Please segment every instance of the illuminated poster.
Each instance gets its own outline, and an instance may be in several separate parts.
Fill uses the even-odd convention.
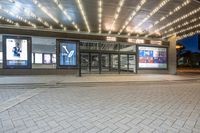
[[[34,63],[34,53],[32,53],[32,63]]]
[[[151,47],[139,46],[139,68],[156,68],[160,69],[158,68],[166,69],[167,67],[167,48],[155,47]]]
[[[4,53],[0,52],[0,63],[4,62],[3,61],[3,54]]]
[[[52,63],[55,64],[56,62],[56,54],[52,54]]]
[[[38,64],[42,64],[42,54],[40,53],[35,53],[35,63]]]
[[[75,66],[76,64],[76,42],[66,41],[68,42],[61,42],[60,45],[60,65],[71,66]]]
[[[27,66],[28,64],[28,41],[24,39],[6,39],[6,60],[7,66]]]
[[[44,64],[50,64],[51,62],[51,55],[49,54],[44,54]]]

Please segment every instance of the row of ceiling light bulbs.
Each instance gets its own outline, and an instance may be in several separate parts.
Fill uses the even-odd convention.
[[[151,14],[147,15],[138,25],[136,25],[128,34],[129,37],[133,32],[138,31],[139,27],[143,24],[149,19],[163,7],[171,0],[164,0],[156,7],[155,7],[153,11],[149,13]],[[141,32],[140,29],[139,32]]]
[[[47,11],[47,9],[36,0],[32,0],[35,5],[36,5],[46,14],[58,24],[60,24],[60,27],[64,28],[65,31],[66,29],[66,27],[65,27],[51,14]],[[114,20],[111,26],[109,33],[113,30],[114,24],[115,24],[120,12],[125,0],[120,0],[117,10],[114,16]],[[131,15],[127,21],[126,21],[124,26],[121,28],[124,29],[126,27],[136,13],[138,11],[139,11],[143,4],[144,5],[146,2],[146,0],[142,0],[138,6],[137,6],[135,11],[133,11]],[[81,31],[80,30],[75,22],[71,20],[71,18],[68,14],[64,9],[60,2],[58,0],[54,0],[54,1],[57,5],[63,12],[68,19],[68,20],[72,21],[73,26],[79,31]],[[154,14],[162,7],[168,2],[171,0],[165,0],[160,4],[145,18],[144,19],[139,25],[141,25],[143,23],[150,17]],[[78,5],[80,9],[88,30],[89,33],[90,31],[90,30],[88,22],[86,18],[85,12],[84,12],[82,4],[80,0],[77,0]],[[99,32],[101,32],[102,14],[102,0],[99,0],[99,7],[100,5],[99,12]],[[33,14],[32,17],[37,16]],[[47,25],[47,23],[44,23],[42,24]],[[38,20],[41,20],[41,18],[38,18]],[[10,0],[12,1],[14,0]],[[51,27],[52,29],[52,26]],[[121,31],[122,33],[122,30]],[[120,32],[119,33],[120,35]]]
[[[36,24],[35,24],[28,20],[18,15],[13,13],[13,12],[10,11],[5,9],[0,5],[0,10],[1,10],[14,17],[15,17],[21,21],[27,24],[32,26],[32,27],[36,28]],[[16,26],[20,26],[18,23]]]
[[[161,22],[163,21],[170,16],[171,16],[175,13],[182,9],[184,7],[188,5],[191,1],[192,0],[187,0],[183,1],[183,3],[175,8],[174,10],[170,11],[167,15],[162,17],[157,21],[153,22],[155,23],[151,25],[148,27],[148,30],[150,30],[155,26]]]
[[[62,28],[64,29],[62,30],[66,30],[66,26],[65,28],[64,25],[61,23],[59,21],[56,17],[49,13],[47,9],[40,3],[36,0],[32,0],[35,5],[36,5],[47,15]],[[68,14],[67,11],[66,11],[58,0],[54,0],[55,4],[56,3],[60,10],[62,10],[64,14],[67,18],[72,24],[76,29],[77,31],[81,31],[80,30],[77,25]],[[32,11],[28,9],[24,9],[25,13],[29,14],[29,15],[45,25],[46,26],[50,28],[51,29],[53,29],[53,26],[49,24],[49,23],[45,21],[41,18],[35,15]],[[13,3],[15,3],[15,0],[9,0]],[[20,20],[24,18],[20,17],[21,18]],[[35,23],[34,26],[35,27],[36,27]],[[25,18],[24,20],[26,21]],[[28,24],[30,24],[29,22]]]
[[[175,32],[175,30],[180,29],[181,29],[186,26],[196,22],[200,20],[200,17],[196,18],[195,18],[189,21],[184,22],[183,24],[179,24],[179,25],[168,30],[163,33],[166,34],[167,34],[171,32]]]
[[[140,5],[137,5],[135,10],[133,10],[131,14],[125,22],[122,27],[118,33],[119,36],[122,32],[123,32],[125,28],[127,28],[128,25],[133,18],[141,8],[146,2],[148,0],[141,0],[139,4]]]
[[[190,30],[195,28],[198,24],[193,26],[187,27],[185,29],[181,29],[183,30],[177,32],[175,31],[174,30],[190,24],[197,21],[198,20],[200,19],[198,18],[194,18],[196,19],[193,19],[189,22],[184,22],[183,24],[176,26],[178,27],[171,28],[171,30],[175,32],[168,34],[167,34],[162,38],[166,38],[174,34],[179,34]],[[200,7],[196,9],[195,9],[192,11],[178,18],[172,22],[169,23],[165,26],[170,25],[180,22],[180,21],[185,19],[199,12],[200,12]],[[169,31],[164,31],[164,33],[166,33]]]
[[[164,37],[165,38],[166,38],[175,34],[177,35],[185,32],[188,31],[199,28],[200,26],[199,22],[198,24],[191,26],[188,27],[179,31],[175,32],[172,33]]]
[[[102,8],[103,2],[102,0],[98,0],[98,15],[99,29],[99,33],[103,32],[102,31],[102,14],[103,8],[102,10],[103,6]]]
[[[40,4],[37,0],[32,0],[34,3],[35,4],[45,13],[57,23],[59,24],[60,23],[60,27],[64,28],[65,31],[66,29],[67,28],[62,25],[53,15],[49,13],[45,7]],[[136,12],[140,10],[141,6],[146,2],[146,0],[142,0],[138,6],[137,7],[135,11],[133,11],[131,15],[128,20],[127,20],[118,34],[122,34],[121,33],[131,20],[136,13]],[[157,7],[145,18],[144,18],[142,22],[137,25],[141,25],[148,19],[157,12],[162,7],[168,2],[171,0],[165,0]],[[80,31],[80,30],[77,25],[71,18],[64,9],[63,7],[58,0],[54,0],[54,1],[57,5],[63,12],[68,19],[68,20],[72,22],[73,26],[78,30],[76,31]],[[195,13],[199,11],[199,8],[195,10],[172,22],[168,24],[164,27],[159,28],[163,30],[166,26],[171,25]],[[190,3],[191,0],[185,0],[182,5],[175,8],[173,12],[171,12],[165,17],[160,19],[160,21],[164,20],[167,16],[171,15],[179,10],[183,7]],[[81,11],[82,14],[88,30],[89,33],[90,31],[90,29],[87,21],[86,16],[83,10],[82,4],[81,4],[80,0],[77,0],[77,2]],[[102,14],[102,0],[99,0],[99,32],[101,32]],[[122,7],[124,0],[121,0],[119,3],[119,8],[118,6],[117,11],[114,18],[113,25],[115,24],[116,20],[118,17]],[[36,16],[35,14],[31,12],[31,16],[35,18],[42,23],[47,26],[51,28],[53,27],[51,26],[49,26],[49,24],[41,19],[41,18]],[[36,25],[25,19],[19,16],[16,17],[18,18],[24,22],[25,22],[33,26],[34,27],[36,27]],[[158,24],[158,22],[155,22],[155,24]],[[13,1],[15,0],[10,0]],[[112,28],[111,29],[112,31]],[[129,34],[130,36],[130,33]]]
[[[118,4],[118,6],[115,13],[112,24],[111,24],[108,34],[111,34],[112,30],[113,32],[114,26],[118,18],[121,11],[123,5],[125,1],[126,0],[120,0]]]
[[[156,31],[160,31],[165,29],[170,26],[172,26],[172,25],[177,23],[195,14],[199,12],[200,11],[200,7],[196,9],[195,9],[192,11],[180,17],[179,17],[173,21],[168,23],[167,24],[163,26],[158,29],[154,30]]]
[[[198,33],[200,33],[200,30],[196,30],[198,31],[194,31],[183,35],[177,37],[177,40],[181,40],[181,39],[189,37],[194,35]]]
[[[19,24],[14,22],[14,21],[11,20],[7,18],[5,18],[2,16],[0,16],[0,19],[6,21],[6,22],[14,25],[19,26]]]

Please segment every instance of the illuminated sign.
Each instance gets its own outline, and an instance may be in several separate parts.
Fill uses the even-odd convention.
[[[167,48],[157,47],[151,47],[143,46],[139,46],[138,51],[139,49],[139,68],[149,68],[166,69],[167,67]]]
[[[107,36],[106,40],[108,41],[112,41],[115,42],[116,41],[116,37],[113,37]]]
[[[144,44],[145,42],[145,40],[141,39],[134,39],[128,38],[128,42],[138,44]]]
[[[158,41],[152,40],[149,42],[152,44],[162,45],[162,41]]]

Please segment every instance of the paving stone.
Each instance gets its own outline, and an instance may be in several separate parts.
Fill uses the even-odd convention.
[[[22,99],[17,99],[19,103],[15,105],[10,101],[6,107],[13,105],[0,113],[0,132],[4,133],[11,132],[27,133],[32,132],[38,133],[39,132],[51,133],[55,132],[62,133],[86,133],[90,132],[95,133],[95,132],[102,133],[121,133],[125,132],[130,133],[144,132],[161,133],[172,133],[181,132],[185,133],[190,132],[199,133],[200,129],[200,92],[199,83],[195,82],[181,83],[176,83],[169,84],[123,84],[119,86],[114,84],[105,84],[97,85],[94,83],[92,87],[78,85],[74,86],[56,86],[59,88],[45,88],[37,89],[37,91],[28,90],[18,93],[16,89],[17,96],[14,92],[7,91],[3,94],[9,95],[7,99],[5,98],[4,102],[10,98],[15,98],[20,95],[22,95]]]

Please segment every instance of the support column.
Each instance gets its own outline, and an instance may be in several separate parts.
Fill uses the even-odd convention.
[[[169,47],[168,56],[168,66],[169,74],[174,74],[175,76],[176,72],[176,68],[177,66],[176,57],[177,59],[176,54],[176,35],[173,36],[169,38],[168,39],[169,43],[170,43]]]

